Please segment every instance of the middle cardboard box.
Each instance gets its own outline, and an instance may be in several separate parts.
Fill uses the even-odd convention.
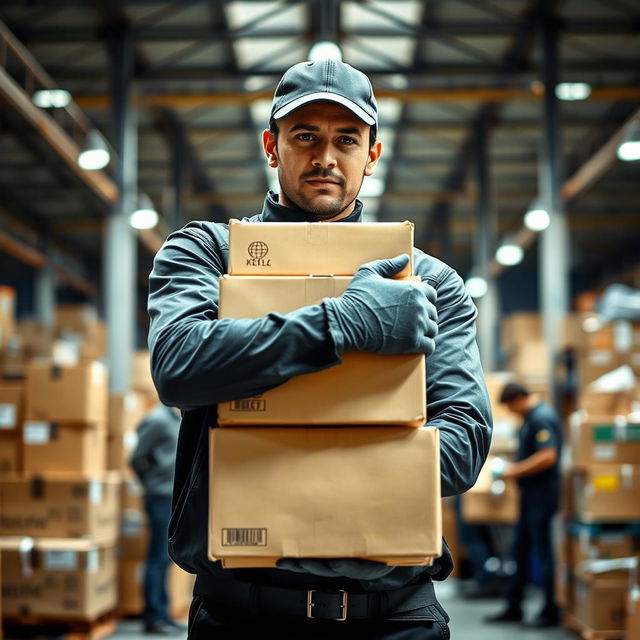
[[[368,427],[267,427],[210,429],[209,462],[210,466],[209,557],[229,568],[274,566],[279,558],[365,558],[393,565],[429,565],[442,551],[442,536],[440,488],[439,433],[436,428]]]
[[[360,352],[350,352],[343,355],[341,364],[318,372],[298,376],[275,388],[254,397],[237,399],[218,405],[219,424],[227,426],[236,425],[326,425],[337,424],[421,426],[426,422],[426,385],[425,358],[423,354],[405,355],[384,355]],[[351,277],[327,276],[235,276],[225,275],[220,278],[219,318],[256,318],[271,313],[286,313],[304,306],[320,304],[323,298],[340,296],[350,284]],[[416,283],[420,283],[420,277],[410,277]]]

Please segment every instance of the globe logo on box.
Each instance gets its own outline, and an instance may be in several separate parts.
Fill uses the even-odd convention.
[[[246,266],[263,267],[267,267],[271,266],[270,259],[266,259],[269,249],[267,244],[262,241],[253,241],[248,246],[247,251],[250,257],[246,262]]]

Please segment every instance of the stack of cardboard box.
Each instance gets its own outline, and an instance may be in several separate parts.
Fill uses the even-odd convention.
[[[502,345],[507,357],[507,369],[520,381],[537,392],[545,394],[547,381],[550,373],[550,359],[543,335],[542,318],[539,313],[520,312],[511,314],[504,319],[502,325]]]
[[[14,384],[3,388],[5,403],[4,414],[12,425],[3,436],[5,471],[0,478],[0,541],[3,556],[2,571],[3,615],[11,617],[30,616],[72,619],[91,619],[114,608],[116,595],[115,584],[119,475],[106,473],[106,421],[107,371],[102,363],[93,360],[74,366],[32,361],[26,365],[26,379],[23,385]]]
[[[241,398],[219,405],[220,428],[210,430],[210,557],[228,567],[274,566],[281,557],[354,557],[374,559],[392,564],[427,565],[441,553],[441,520],[438,434],[436,429],[421,428],[426,419],[425,372],[423,355],[389,356],[355,352],[344,354],[342,364],[316,373],[298,376],[253,398]],[[304,306],[321,304],[323,298],[342,294],[361,263],[405,253],[412,255],[412,224],[341,225],[323,224],[254,224],[231,221],[230,232],[229,275],[221,277],[219,317],[256,318],[268,313],[283,314]],[[400,276],[411,275],[408,267]]]
[[[592,411],[581,409],[570,416],[567,449],[563,463],[568,495],[565,504],[567,510],[564,515],[566,532],[560,548],[561,558],[558,567],[558,585],[566,611],[577,620],[580,626],[595,632],[623,632],[630,585],[628,571],[594,571],[591,564],[598,560],[627,557],[640,553],[640,503],[637,498],[640,487],[640,422],[635,413],[628,413],[633,406],[633,391],[608,395],[583,389],[580,403]]]

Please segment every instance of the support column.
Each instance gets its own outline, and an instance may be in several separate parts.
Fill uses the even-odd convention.
[[[137,261],[137,245],[135,232],[128,223],[128,217],[134,209],[137,192],[137,116],[132,100],[133,54],[133,43],[131,35],[126,28],[114,32],[109,39],[112,91],[113,146],[117,155],[115,175],[119,193],[118,202],[107,218],[103,264],[105,300],[105,312],[108,336],[108,361],[110,369],[110,393],[126,393],[130,387],[132,353],[135,345],[135,327],[136,293],[135,273]]]
[[[55,274],[49,261],[48,263],[36,272],[35,283],[35,312],[38,322],[45,327],[53,327],[54,322],[56,298],[55,287]]]
[[[495,213],[491,205],[489,161],[486,117],[482,117],[476,122],[475,135],[475,164],[478,193],[476,208],[476,224],[477,236],[474,245],[474,274],[485,279],[488,286],[487,294],[476,301],[479,310],[478,331],[478,344],[484,371],[489,372],[495,370],[496,354],[496,337],[498,317],[498,295],[496,278],[489,274],[489,266],[495,249],[496,227]]]
[[[554,91],[558,81],[558,23],[553,11],[553,0],[545,0],[542,4],[543,9],[540,19],[540,30],[542,53],[542,79],[545,87],[543,121],[542,153],[540,159],[539,176],[541,200],[550,217],[550,226],[540,235],[539,256],[540,288],[540,303],[543,316],[543,327],[548,359],[551,364],[549,378],[550,392],[555,403],[554,367],[553,363],[559,348],[561,323],[569,308],[569,267],[570,263],[567,220],[561,193],[561,164],[562,158],[560,134],[559,107]]]

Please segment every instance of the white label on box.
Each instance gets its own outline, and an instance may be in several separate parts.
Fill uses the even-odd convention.
[[[53,346],[52,359],[55,364],[66,366],[73,366],[77,365],[80,359],[80,344],[68,339],[56,340]]]
[[[616,453],[616,445],[595,445],[592,451],[594,459],[600,461],[610,460],[614,458]]]
[[[91,366],[91,380],[90,384],[94,386],[98,386],[102,384],[104,380],[105,370],[104,366],[98,362],[93,362]]]
[[[621,320],[613,323],[613,331],[614,349],[620,353],[626,353],[631,351],[633,347],[633,333],[632,324],[627,321]]]
[[[89,498],[91,503],[100,503],[103,498],[103,486],[101,481],[97,480],[92,480],[89,484]]]
[[[129,432],[123,434],[123,446],[125,450],[132,450],[136,447],[138,440],[138,436],[137,432]]]
[[[588,353],[588,357],[591,364],[596,365],[607,365],[611,363],[613,356],[612,351],[604,349],[598,350],[593,350]]]
[[[100,564],[100,558],[98,549],[92,549],[87,552],[87,568],[86,566],[88,572],[97,572],[99,568]]]
[[[51,425],[46,422],[32,422],[24,422],[23,439],[25,444],[35,445],[46,444],[50,441],[51,433]]]
[[[136,411],[138,408],[138,396],[133,393],[127,393],[124,398],[124,407],[126,412],[130,413]]]
[[[76,570],[78,567],[78,553],[73,550],[49,550],[44,552],[44,568],[47,570]]]
[[[0,429],[13,429],[16,425],[16,405],[9,403],[0,403]]]

